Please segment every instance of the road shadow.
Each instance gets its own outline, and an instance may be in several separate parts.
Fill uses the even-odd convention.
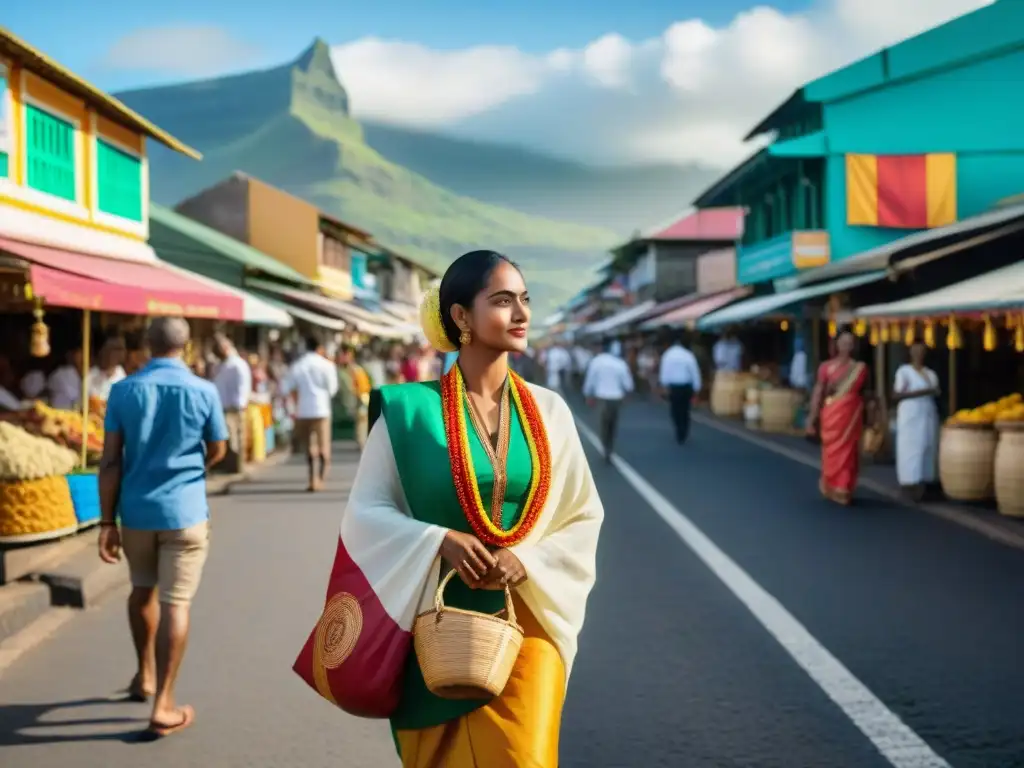
[[[112,741],[127,743],[142,743],[148,723],[149,707],[129,700],[126,694],[122,693],[108,698],[97,697],[75,700],[40,703],[0,704],[0,748],[9,746]],[[127,705],[131,705],[140,713],[136,716],[108,714],[112,708],[129,710]]]

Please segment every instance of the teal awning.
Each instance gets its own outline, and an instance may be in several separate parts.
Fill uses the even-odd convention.
[[[783,158],[808,158],[823,157],[828,154],[826,135],[825,131],[817,131],[800,137],[786,140],[777,141],[768,146],[768,152],[771,156]]]
[[[880,270],[833,281],[807,286],[790,291],[752,298],[729,306],[705,316],[698,321],[698,329],[709,330],[718,327],[736,324],[755,319],[786,308],[806,300],[842,291],[882,279],[887,275],[886,271]]]
[[[1024,262],[1019,262],[927,293],[891,303],[868,306],[856,311],[857,316],[870,317],[901,317],[910,316],[925,317],[957,312],[969,313],[1000,309],[1011,309],[1024,307]]]

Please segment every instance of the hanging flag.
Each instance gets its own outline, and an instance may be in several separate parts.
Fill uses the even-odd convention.
[[[951,153],[917,155],[874,155],[846,154],[847,194],[847,223],[852,226],[869,226],[908,229],[923,229],[947,225],[957,220],[956,155]]]

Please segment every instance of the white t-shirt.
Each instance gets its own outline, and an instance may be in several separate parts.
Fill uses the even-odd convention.
[[[592,360],[587,369],[583,387],[583,394],[587,397],[591,397],[604,400],[620,400],[633,390],[634,384],[629,367],[621,358],[609,353],[601,353]]]
[[[329,418],[332,412],[331,401],[339,390],[338,369],[334,364],[315,352],[308,352],[293,363],[281,389],[285,395],[295,393],[297,397],[296,419],[312,419]]]
[[[105,402],[108,400],[111,388],[116,383],[126,378],[126,372],[119,364],[109,376],[98,367],[93,367],[90,372],[88,379],[89,384],[88,388],[90,398],[95,397]]]
[[[696,358],[691,351],[680,345],[676,344],[668,349],[661,357],[659,375],[659,383],[663,387],[691,385],[695,394],[700,392],[702,384],[700,369]]]

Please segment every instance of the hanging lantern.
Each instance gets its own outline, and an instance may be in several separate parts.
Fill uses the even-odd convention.
[[[915,324],[912,319],[906,326],[904,337],[904,342],[907,347],[911,346],[914,342],[916,333]]]
[[[951,315],[949,319],[947,338],[946,341],[948,349],[953,350],[962,349],[962,340],[959,327],[955,316]]]
[[[36,298],[33,313],[36,322],[31,326],[30,351],[31,356],[38,358],[44,358],[49,356],[51,351],[49,336],[49,329],[43,321],[45,314],[42,308],[42,303],[40,299]]]
[[[901,327],[899,321],[892,321],[891,324],[889,334],[889,340],[894,343],[898,342],[901,337]]]
[[[888,323],[882,322],[880,326],[879,334],[879,338],[882,343],[888,343],[890,339],[890,327]]]
[[[1015,329],[1016,325],[1016,321],[1014,317],[1010,312],[1005,315],[1005,326],[1006,330],[1011,331]]]
[[[780,329],[783,333],[789,330],[789,321],[784,319],[780,323]]]
[[[877,346],[880,341],[879,325],[876,323],[872,323],[870,327],[870,331],[869,342],[872,346]]]
[[[933,349],[935,346],[935,325],[932,319],[925,320],[923,332],[924,342],[927,347]]]
[[[1024,352],[1024,314],[1023,312],[1016,324],[1015,337],[1015,343],[1014,345],[1017,352]]]
[[[997,334],[994,325],[990,316],[986,314],[982,316],[984,321],[983,344],[985,350],[990,352],[995,350],[997,345]]]
[[[830,338],[835,338],[838,330],[836,321],[833,319],[828,320],[828,334]]]
[[[858,318],[855,323],[854,328],[854,332],[857,337],[861,338],[865,336],[867,332],[867,322],[862,318]]]

